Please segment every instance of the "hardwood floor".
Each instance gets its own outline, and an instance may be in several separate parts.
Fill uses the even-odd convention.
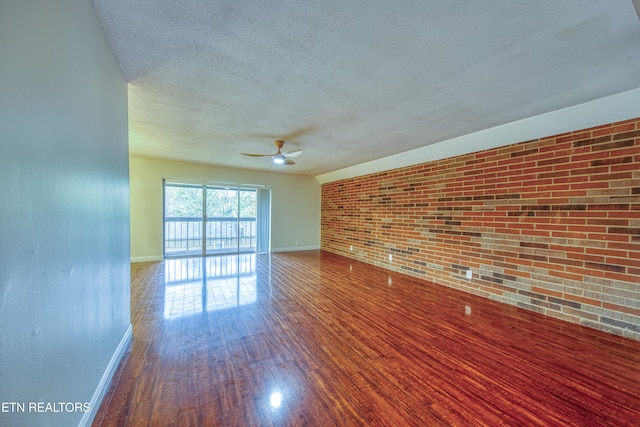
[[[94,422],[93,426],[278,426],[282,425],[477,426],[640,426],[640,343],[567,323],[404,276],[322,251],[303,252],[193,258],[132,265],[132,303],[133,343],[116,374]]]

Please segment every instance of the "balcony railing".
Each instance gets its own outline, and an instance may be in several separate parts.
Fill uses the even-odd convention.
[[[239,218],[229,217],[208,217],[205,226],[205,234],[206,254],[228,253],[235,252],[254,252],[256,248],[256,217],[243,217]],[[165,256],[175,256],[202,255],[203,234],[202,217],[165,217],[164,234]]]

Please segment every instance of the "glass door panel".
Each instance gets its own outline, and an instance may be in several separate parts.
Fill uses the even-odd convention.
[[[257,191],[254,189],[240,189],[239,194],[239,221],[238,225],[239,239],[239,252],[256,252],[256,240],[257,234],[256,221]]]
[[[206,187],[206,254],[231,253],[238,252],[238,190],[233,188]]]
[[[202,228],[203,198],[203,191],[201,186],[191,186],[166,184],[164,190],[165,205],[164,218],[164,256],[178,256],[201,255],[203,238]]]

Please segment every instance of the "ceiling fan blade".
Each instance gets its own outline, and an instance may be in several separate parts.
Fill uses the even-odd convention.
[[[272,157],[278,154],[279,153],[269,154],[261,154],[245,153],[241,153],[242,155],[254,157]]]
[[[302,154],[302,149],[297,149],[289,152],[283,153],[284,156],[288,158],[291,157],[297,157]]]
[[[287,158],[284,162],[285,165],[292,165],[296,163],[294,161]]]

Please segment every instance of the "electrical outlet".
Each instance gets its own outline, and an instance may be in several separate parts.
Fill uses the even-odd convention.
[[[392,261],[392,254],[389,254],[389,261]]]
[[[352,244],[350,247],[350,251],[353,251],[353,247]]]
[[[472,270],[466,270],[466,277],[467,279],[471,279],[473,278],[472,274]]]

